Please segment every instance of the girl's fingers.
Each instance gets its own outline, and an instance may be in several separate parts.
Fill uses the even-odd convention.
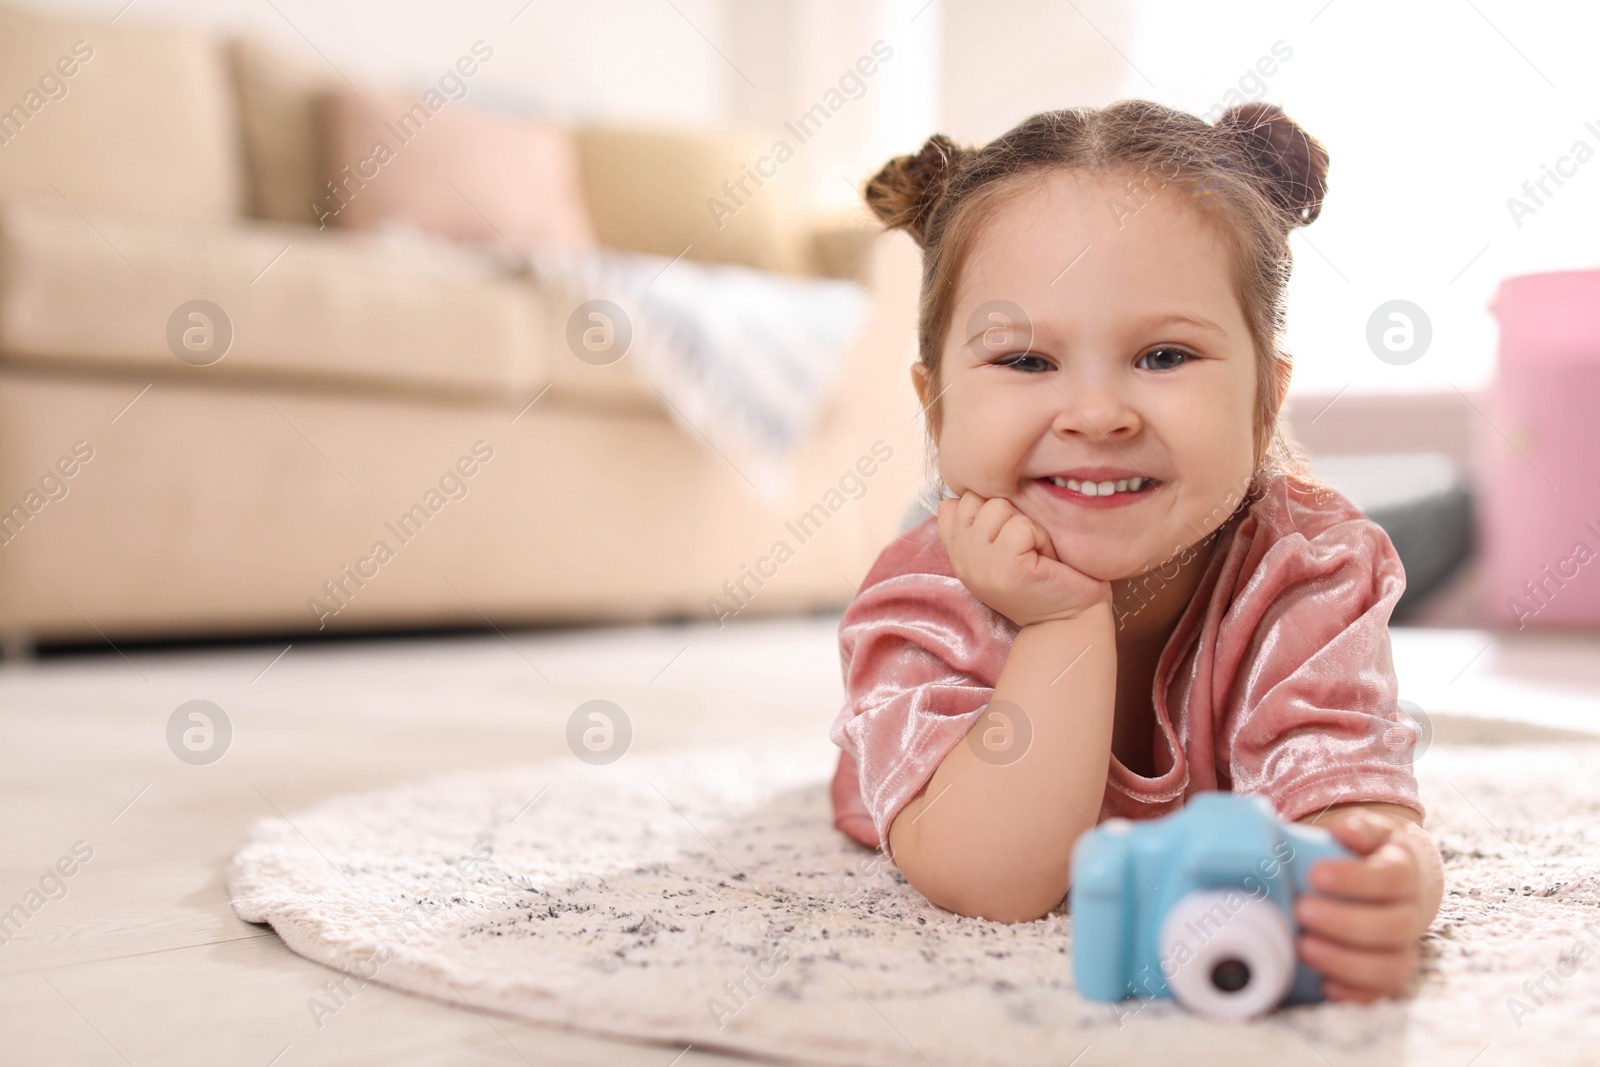
[[[959,525],[964,528],[971,526],[986,500],[974,491],[966,490],[962,494],[957,503],[957,510],[960,521]]]
[[[1304,894],[1295,901],[1295,916],[1305,931],[1351,947],[1374,949],[1400,949],[1411,941],[1416,920],[1412,906],[1402,903],[1379,904],[1350,902],[1314,894]]]
[[[1314,862],[1309,873],[1310,886],[1316,893],[1361,901],[1386,902],[1402,902],[1414,899],[1419,888],[1415,857],[1404,845],[1389,841],[1369,856],[1351,859],[1327,858]]]
[[[1408,943],[1405,949],[1375,951],[1344,946],[1316,935],[1307,934],[1300,937],[1297,949],[1301,959],[1334,983],[1385,996],[1401,996],[1415,966],[1416,958],[1416,943]]]
[[[1002,532],[1014,521],[1021,517],[1026,525],[1007,535],[1003,546],[1013,551],[1034,550],[1054,556],[1048,534],[1004,497],[985,498],[968,489],[958,499],[947,498],[940,503],[937,524],[941,537],[948,546],[953,537],[967,533],[979,544],[999,543]]]
[[[1338,842],[1361,855],[1370,853],[1386,841],[1393,832],[1393,828],[1364,812],[1350,811],[1344,812],[1323,824]]]
[[[940,503],[937,513],[936,526],[941,541],[948,552],[954,539],[959,522],[958,507],[959,502],[954,499],[945,499]]]
[[[969,490],[957,498],[946,498],[939,504],[937,525],[940,536],[947,549],[968,531],[977,512],[983,501],[981,497]]]
[[[995,543],[1004,525],[1018,512],[1008,499],[1001,497],[994,497],[983,501],[976,513],[972,523],[972,530],[981,543]]]
[[[1020,555],[1027,552],[1038,550],[1038,541],[1032,521],[1020,513],[1016,513],[1006,520],[999,530],[994,542],[996,547],[1011,555]]]
[[[1014,512],[1000,528],[1000,532],[995,538],[995,547],[1013,555],[1020,555],[1027,552],[1047,552],[1050,547],[1050,538],[1035,521],[1020,512]]]
[[[1370,1003],[1379,999],[1379,995],[1369,990],[1364,990],[1330,979],[1324,976],[1323,991],[1325,998],[1331,1001],[1345,1001],[1357,1003]]]
[[[1053,541],[1048,532],[1039,524],[1030,520],[1030,526],[1034,533],[1036,551],[1047,558],[1059,562],[1059,557],[1054,548]]]

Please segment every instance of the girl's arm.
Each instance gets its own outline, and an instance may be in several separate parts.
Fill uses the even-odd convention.
[[[894,819],[889,833],[890,854],[911,883],[932,902],[953,912],[1005,922],[1034,920],[1057,906],[1069,891],[1071,849],[1080,835],[1095,826],[1103,800],[1110,760],[1117,663],[1111,605],[1103,601],[1075,618],[1037,622],[1020,628],[989,705],[966,738],[947,755],[925,787]],[[1014,741],[1031,727],[1031,741],[1008,752],[984,748],[985,732],[1006,727],[999,714],[1022,720],[1011,724]]]
[[[1019,627],[989,704],[962,742],[949,752],[923,789],[895,817],[887,833],[891,855],[913,886],[936,904],[957,913],[1007,922],[1037,919],[1059,904],[1069,889],[1071,850],[1078,837],[1097,823],[1110,764],[1117,663],[1109,583],[1089,578],[1057,560],[1047,533],[1003,498],[985,499],[970,491],[939,506],[939,531],[957,576],[973,594]]]

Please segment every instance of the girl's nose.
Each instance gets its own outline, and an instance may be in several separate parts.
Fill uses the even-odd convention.
[[[1139,415],[1117,384],[1103,377],[1078,375],[1059,384],[1058,409],[1053,422],[1053,430],[1062,436],[1095,439],[1119,440],[1136,434],[1142,425]]]

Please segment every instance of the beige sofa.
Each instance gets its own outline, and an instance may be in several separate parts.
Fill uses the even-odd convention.
[[[469,256],[420,255],[370,234],[319,228],[294,215],[317,71],[264,60],[256,46],[178,30],[70,21],[0,8],[0,229],[0,636],[14,649],[35,642],[372,631],[404,627],[742,616],[843,606],[922,485],[921,426],[906,370],[913,351],[918,256],[904,236],[794,213],[774,191],[695,254],[864,280],[872,299],[816,436],[804,452],[797,491],[772,507],[757,500],[734,465],[673,421],[660,395],[622,361],[600,368],[577,359],[566,347],[567,308],[528,278],[491,272]],[[649,251],[694,242],[709,179],[737,174],[745,138],[600,126],[574,131],[596,231],[609,246]],[[224,323],[179,312],[195,300],[223,309]],[[639,188],[617,188],[618,158]],[[214,345],[232,328],[225,356],[208,363]]]

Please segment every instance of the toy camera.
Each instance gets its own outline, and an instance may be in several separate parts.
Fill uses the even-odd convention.
[[[1080,837],[1073,851],[1069,906],[1073,921],[1073,975],[1082,995],[1095,1000],[1171,997],[1193,1012],[1220,1019],[1248,1019],[1286,1002],[1321,1001],[1321,974],[1297,960],[1292,902],[1297,895],[1308,890],[1308,868],[1319,859],[1351,855],[1325,829],[1282,821],[1264,797],[1212,791],[1194,795],[1180,811],[1141,823],[1114,818]]]

